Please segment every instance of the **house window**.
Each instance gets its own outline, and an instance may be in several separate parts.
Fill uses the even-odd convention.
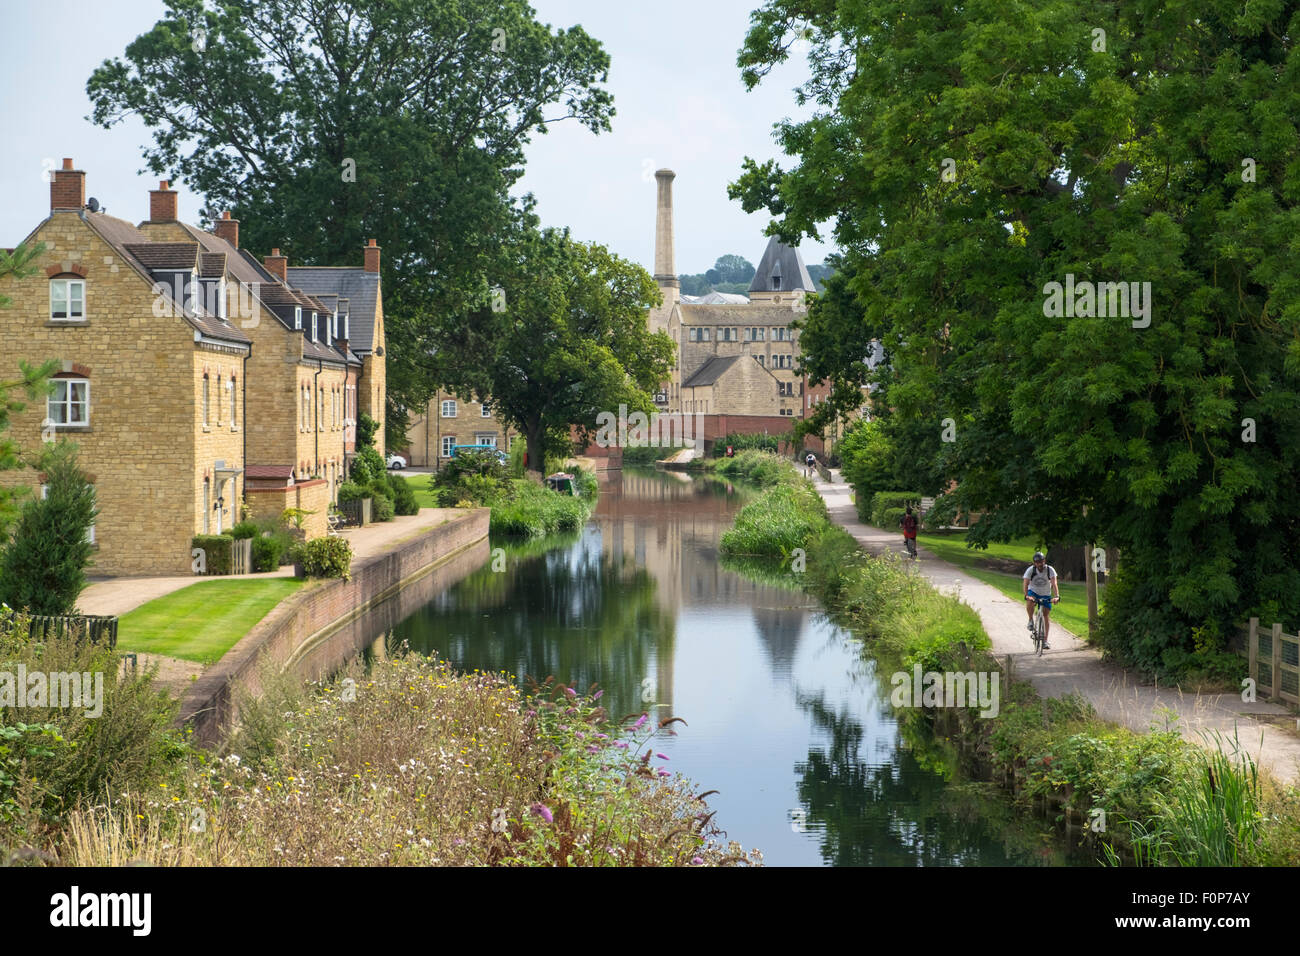
[[[784,369],[792,368],[792,354],[787,353],[783,354],[777,354],[772,356],[773,362],[773,368]]]
[[[766,368],[766,356],[761,354],[755,356],[758,363]]]
[[[772,330],[772,341],[792,341],[791,330],[785,327],[774,327]]]
[[[235,378],[232,376],[226,385],[229,392],[229,424],[233,430],[237,425],[237,394]]]
[[[318,397],[318,404],[317,423],[319,431],[325,431],[325,397],[323,392],[318,389],[317,393]]]
[[[450,458],[453,450],[456,444],[456,436],[442,436],[442,458]]]
[[[218,283],[218,299],[217,303],[218,317],[223,321],[228,319],[227,304],[227,287],[225,279],[223,277]]]
[[[210,513],[211,509],[210,486],[209,479],[205,478],[203,484],[203,514],[202,531],[204,535],[209,534],[210,530]]]
[[[311,338],[313,343],[318,342],[318,314],[313,311],[311,317]]]
[[[765,328],[761,327],[750,327],[746,329],[746,341],[754,342],[755,341],[764,341],[765,333]]]
[[[50,283],[50,320],[81,321],[85,320],[85,281],[80,279],[52,279]]]
[[[220,417],[221,405],[221,394],[223,389],[222,378],[219,373],[217,380],[217,395],[216,418],[216,423],[219,427],[221,423]]]
[[[309,425],[309,414],[308,393],[305,386],[300,386],[301,414],[300,427],[300,431],[304,431]]]
[[[481,434],[476,434],[475,438],[476,444],[489,446],[493,448],[497,448],[497,443],[498,437],[496,433],[485,433]]]
[[[86,539],[87,543],[95,544],[95,524],[93,523],[87,528]],[[46,483],[40,486],[40,496],[41,500],[47,499],[49,487]]]
[[[209,426],[210,412],[210,381],[208,375],[205,373],[202,380],[202,395],[201,408],[202,416],[201,420],[204,427]]]
[[[491,406],[484,402],[481,406],[481,418],[490,418],[492,415]]]
[[[294,326],[295,330],[302,330],[302,311],[301,307],[295,307]]]
[[[457,404],[455,400],[445,400],[441,402],[441,417],[446,418],[453,418],[457,417]]]
[[[84,379],[60,378],[54,380],[54,391],[47,400],[47,417],[49,422],[55,425],[89,426],[89,381]]]

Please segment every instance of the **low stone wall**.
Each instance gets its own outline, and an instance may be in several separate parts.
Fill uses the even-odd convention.
[[[313,512],[304,519],[303,526],[309,540],[326,535],[329,503],[329,485],[325,479],[315,479],[295,483],[292,487],[263,489],[249,488],[245,492],[250,515],[253,519],[267,517],[278,519],[286,508],[297,508]]]
[[[235,717],[235,701],[241,688],[255,695],[261,692],[259,666],[264,657],[280,671],[288,670],[308,680],[330,672],[375,637],[349,625],[420,579],[437,575],[414,592],[426,601],[439,590],[478,568],[488,558],[489,509],[467,510],[447,523],[423,531],[387,552],[353,563],[351,580],[312,581],[277,607],[190,688],[182,700],[179,723],[192,725],[197,743],[214,745]],[[408,613],[417,606],[403,600]]]

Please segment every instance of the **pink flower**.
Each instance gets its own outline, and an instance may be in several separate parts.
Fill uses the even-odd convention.
[[[599,699],[603,694],[603,688],[594,694],[592,699],[595,700]]]
[[[548,824],[553,822],[553,814],[544,804],[538,803],[534,803],[530,809],[533,814],[542,817]]]
[[[563,690],[570,698],[576,697],[576,692],[572,688],[567,687]]]
[[[608,735],[601,733],[599,733],[594,736],[599,739],[608,739]]]
[[[619,741],[614,744],[615,747],[622,749],[628,749],[628,742]]]
[[[692,858],[691,863],[693,865],[703,865],[704,862],[702,858],[697,856],[697,857]]]
[[[660,759],[667,761],[670,759],[668,756],[662,753],[656,753],[656,756]]]
[[[661,769],[657,772],[659,777],[667,777],[671,775],[668,771]]]
[[[590,753],[598,753],[600,748],[594,745],[590,745],[585,749]]]
[[[643,713],[639,719],[634,723],[632,729],[638,729],[645,724],[648,718],[648,714]]]

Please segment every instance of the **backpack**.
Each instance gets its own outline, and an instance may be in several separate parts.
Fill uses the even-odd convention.
[[[904,515],[901,522],[904,533],[914,532],[917,526],[917,517],[912,513],[911,515]]]

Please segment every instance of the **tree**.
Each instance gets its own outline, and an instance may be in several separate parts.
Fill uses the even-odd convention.
[[[95,122],[107,128],[134,114],[154,132],[144,156],[152,172],[178,174],[207,199],[209,218],[219,209],[233,209],[246,247],[265,250],[278,246],[295,261],[328,265],[351,263],[366,237],[381,239],[390,390],[406,407],[422,407],[441,381],[413,374],[427,368],[428,345],[465,321],[501,273],[498,237],[528,220],[530,205],[517,206],[508,192],[523,174],[526,144],[551,123],[573,118],[595,133],[610,129],[612,98],[605,89],[609,56],[581,27],[555,30],[539,22],[525,0],[354,0],[346,4],[303,3],[298,0],[230,0],[214,7],[201,0],[168,0],[167,11],[154,27],[92,73],[87,85]]]
[[[1293,118],[1300,77],[1289,69],[1300,24],[1293,6],[1273,2],[1250,8],[1176,0],[1156,8],[1131,0],[1095,7],[1059,0],[938,8],[917,0],[867,0],[829,5],[810,0],[772,0],[755,14],[738,64],[751,87],[789,54],[792,22],[812,24],[814,76],[797,94],[819,108],[807,122],[781,124],[777,136],[797,166],[747,160],[730,195],[778,217],[769,230],[792,242],[831,221],[864,318],[853,348],[826,357],[846,378],[869,329],[878,333],[892,361],[878,371],[899,460],[942,479],[957,479],[962,510],[985,512],[971,536],[986,541],[1036,532],[1050,539],[1118,544],[1134,584],[1112,590],[1102,625],[1107,645],[1146,669],[1160,669],[1192,647],[1191,631],[1221,636],[1252,612],[1277,621],[1300,615],[1300,496],[1293,494],[1300,453],[1300,287],[1290,244],[1300,221],[1300,136]],[[1059,300],[1078,281],[1067,310]]]
[[[61,615],[73,613],[78,596],[86,583],[85,572],[92,550],[88,535],[97,513],[94,489],[77,465],[75,443],[62,442],[45,448],[36,466],[44,472],[47,491],[44,498],[31,498],[23,505],[14,537],[0,555],[0,601],[16,609],[26,609],[37,615]]]
[[[717,258],[714,268],[720,278],[714,281],[737,283],[749,283],[753,278],[757,269],[742,256],[732,254],[728,254]]]
[[[618,412],[620,404],[648,413],[654,409],[650,393],[668,376],[675,350],[668,334],[648,332],[647,311],[662,301],[654,280],[642,267],[617,257],[600,245],[576,243],[567,232],[548,230],[517,235],[505,250],[513,265],[503,273],[499,297],[482,305],[474,320],[446,341],[429,362],[447,377],[449,390],[463,395],[490,396],[496,416],[525,436],[530,470],[542,469],[546,454],[566,442],[571,425],[589,439],[600,411]]]
[[[25,410],[27,404],[11,394],[16,391],[26,394],[28,400],[33,401],[48,395],[51,388],[47,379],[56,371],[57,363],[51,360],[35,368],[20,359],[18,379],[0,380],[0,472],[22,467],[19,445],[10,437],[5,436],[10,424],[10,415]],[[0,249],[0,280],[9,275],[20,280],[33,272],[32,262],[44,252],[44,244],[38,243],[34,246],[20,245],[11,252]],[[29,490],[24,487],[0,487],[0,543],[4,542],[18,510],[17,499]],[[0,309],[11,307],[11,298],[0,292]]]

